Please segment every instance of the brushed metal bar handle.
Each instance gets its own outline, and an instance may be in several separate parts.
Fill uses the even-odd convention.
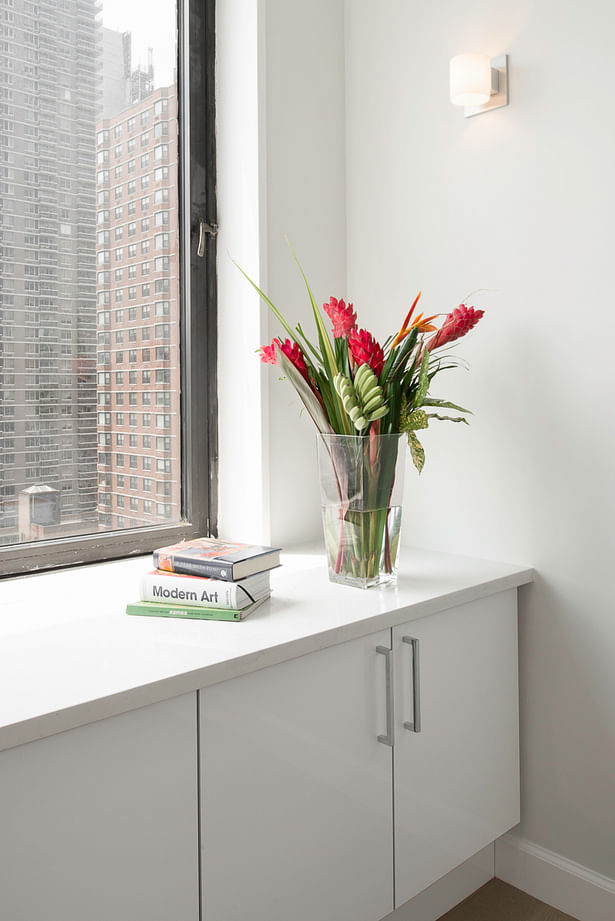
[[[420,689],[420,669],[419,646],[419,639],[408,636],[402,636],[402,642],[409,644],[412,649],[412,695],[413,717],[412,721],[404,721],[403,725],[405,729],[417,733],[421,732],[421,712]]]
[[[393,748],[394,742],[394,690],[392,670],[393,668],[393,651],[387,647],[380,645],[376,647],[376,652],[385,656],[386,678],[386,734],[379,734],[377,737],[378,741]]]

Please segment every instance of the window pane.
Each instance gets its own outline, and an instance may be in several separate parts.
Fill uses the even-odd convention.
[[[0,545],[180,520],[178,155],[176,68],[176,10],[174,0],[158,0],[154,17],[144,0],[50,0],[40,4],[26,0],[1,1],[0,9],[11,10],[11,22],[0,42],[0,359]],[[152,329],[151,311],[165,319]],[[164,496],[164,502],[152,501],[151,494]]]

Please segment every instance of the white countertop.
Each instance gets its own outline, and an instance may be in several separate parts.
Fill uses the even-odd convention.
[[[6,580],[0,583],[0,750],[226,680],[273,664],[533,581],[532,568],[403,548],[397,586],[365,590],[330,584],[322,549],[282,554],[283,566],[272,573],[273,597],[244,621],[237,623],[126,616],[125,604],[138,598],[139,575],[152,569],[149,556]]]

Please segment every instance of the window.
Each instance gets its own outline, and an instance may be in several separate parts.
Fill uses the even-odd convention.
[[[128,34],[104,64],[117,69],[110,81],[98,81],[103,57],[94,7],[80,6],[78,22],[66,0],[59,0],[56,28],[39,36],[46,67],[38,74],[38,37],[25,14],[15,15],[15,41],[0,56],[0,184],[0,472],[0,575],[123,555],[215,529],[215,507],[207,507],[215,477],[215,430],[204,428],[203,406],[215,406],[215,305],[213,301],[216,240],[208,239],[205,257],[192,266],[178,217],[196,208],[215,221],[213,152],[214,0],[186,0],[182,15],[194,40],[182,41],[181,55],[190,54],[190,68],[180,59],[181,87],[174,87],[172,73],[139,74],[138,103],[125,102],[124,61],[138,56]],[[25,486],[51,485],[62,499],[48,526],[18,517],[17,501]],[[192,302],[209,306],[193,317],[183,297],[190,287]],[[173,62],[176,29],[169,29],[166,59]],[[213,464],[208,476],[202,476],[204,450]],[[121,493],[130,473],[130,497]],[[106,91],[121,96],[105,105]],[[181,198],[189,186],[193,202]]]
[[[164,272],[169,272],[169,266],[170,262],[168,256],[164,256],[160,257],[156,257],[155,262],[155,273]]]
[[[164,98],[156,101],[154,105],[154,116],[159,117],[167,114],[168,110],[168,99]]]

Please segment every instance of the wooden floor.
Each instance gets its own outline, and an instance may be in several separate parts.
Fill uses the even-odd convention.
[[[440,921],[579,921],[555,909],[498,879],[493,879],[463,902],[441,917]]]

